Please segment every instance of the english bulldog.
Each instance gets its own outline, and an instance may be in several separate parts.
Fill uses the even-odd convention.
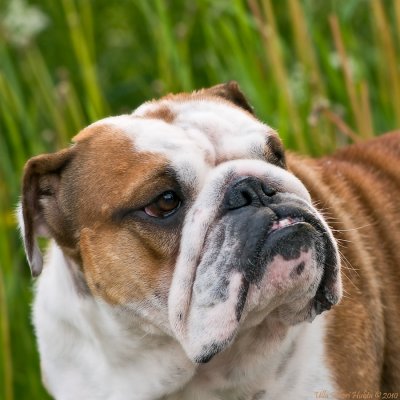
[[[33,276],[37,278],[33,315],[45,386],[55,399],[162,400],[274,400],[278,399],[351,398],[352,393],[399,396],[400,380],[400,133],[394,133],[340,150],[335,155],[316,160],[285,153],[277,133],[257,118],[235,81],[190,93],[172,95],[144,103],[131,114],[102,119],[81,130],[68,149],[31,158],[25,166],[19,219],[27,256]],[[36,240],[39,236],[53,238],[44,263]]]

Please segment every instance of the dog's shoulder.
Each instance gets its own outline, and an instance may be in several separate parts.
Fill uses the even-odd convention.
[[[341,302],[330,314],[326,340],[329,357],[328,361],[336,379],[344,390],[365,390],[369,387],[380,387],[392,392],[399,389],[396,377],[400,376],[400,363],[393,354],[400,354],[400,344],[396,338],[400,337],[400,267],[400,222],[398,200],[400,196],[400,132],[393,132],[370,140],[357,143],[339,150],[332,155],[317,159],[300,158],[294,155],[290,159],[290,166],[310,192],[313,199],[331,226],[338,242],[342,260],[342,274],[344,297]],[[362,382],[365,376],[374,377],[366,384]]]

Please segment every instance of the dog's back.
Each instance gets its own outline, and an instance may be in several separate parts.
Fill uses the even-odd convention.
[[[344,288],[344,299],[330,314],[330,323],[327,338],[330,357],[329,361],[343,390],[350,391],[381,390],[387,392],[397,392],[400,388],[400,209],[399,205],[400,191],[400,132],[385,135],[373,140],[348,147],[331,156],[317,160],[290,159],[290,166],[293,171],[305,184],[310,191],[314,200],[325,214],[338,240],[342,259],[342,276]]]

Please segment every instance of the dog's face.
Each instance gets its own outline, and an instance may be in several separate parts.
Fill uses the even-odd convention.
[[[29,161],[25,171],[22,206],[24,240],[33,275],[41,272],[41,258],[34,237],[43,234],[53,237],[76,268],[71,271],[82,295],[92,296],[137,320],[146,329],[174,336],[182,345],[190,359],[196,362],[206,362],[229,345],[240,330],[252,329],[267,317],[289,326],[310,319],[340,301],[341,291],[337,248],[329,227],[313,206],[308,192],[301,182],[286,169],[284,153],[280,140],[272,129],[255,118],[236,84],[230,83],[195,93],[171,96],[143,104],[131,115],[107,118],[91,125],[78,134],[72,147],[55,154],[36,157]]]

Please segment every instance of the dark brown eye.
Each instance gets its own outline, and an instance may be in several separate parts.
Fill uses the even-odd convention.
[[[181,201],[178,195],[173,191],[166,191],[156,198],[154,201],[144,208],[144,212],[148,215],[152,217],[161,218],[165,218],[175,213],[181,205]]]

